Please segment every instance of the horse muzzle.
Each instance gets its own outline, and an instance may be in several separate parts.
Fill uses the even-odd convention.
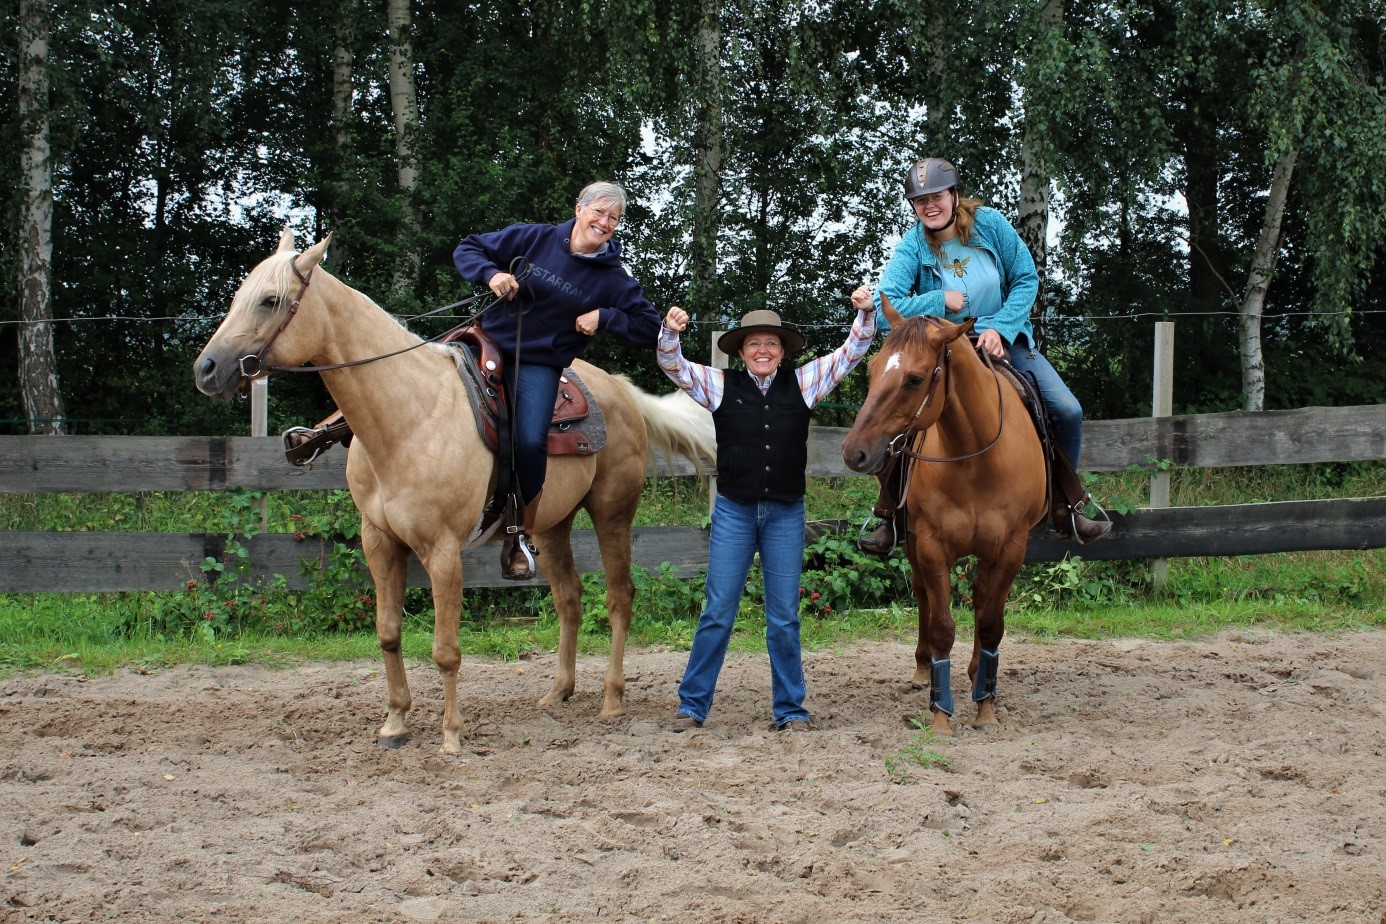
[[[244,374],[240,362],[222,359],[205,351],[194,362],[193,374],[195,385],[200,392],[210,397],[231,400],[242,394],[250,379]]]
[[[850,434],[844,443],[843,452],[843,463],[853,471],[866,475],[875,475],[884,468],[888,460],[890,442],[883,440],[877,440],[874,445],[863,445],[853,440]]]

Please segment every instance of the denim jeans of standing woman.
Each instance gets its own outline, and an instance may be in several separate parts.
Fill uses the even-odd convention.
[[[705,722],[712,705],[717,679],[726,654],[754,555],[759,551],[765,586],[767,646],[772,674],[772,708],[775,725],[811,718],[802,703],[806,694],[800,647],[799,588],[803,560],[805,515],[803,499],[791,502],[766,500],[754,503],[737,502],[719,494],[715,499],[710,535],[705,607],[698,624],[684,678],[679,688],[679,713]]]

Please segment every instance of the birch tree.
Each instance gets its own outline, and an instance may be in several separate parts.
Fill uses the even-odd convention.
[[[408,294],[417,282],[422,260],[418,247],[422,235],[417,200],[418,178],[417,145],[419,122],[419,111],[414,70],[414,58],[410,0],[388,0],[387,11],[390,44],[389,93],[394,120],[395,140],[394,146],[402,217],[403,252],[393,285],[394,295],[401,296]]]
[[[24,134],[21,163],[24,191],[19,245],[20,253],[19,287],[20,295],[19,376],[24,409],[31,433],[66,434],[64,405],[60,388],[54,345],[52,319],[52,240],[54,211],[49,126],[49,91],[48,72],[50,7],[47,0],[20,0],[19,66],[18,107]]]

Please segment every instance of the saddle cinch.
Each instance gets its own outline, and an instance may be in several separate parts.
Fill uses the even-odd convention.
[[[479,434],[489,449],[510,465],[508,424],[509,416],[504,387],[504,362],[500,351],[480,327],[470,326],[450,332],[440,342],[454,348],[460,377],[467,391]],[[600,406],[575,371],[569,367],[563,371],[555,401],[548,438],[548,456],[589,455],[604,449],[608,436]],[[285,431],[283,437],[286,459],[295,466],[307,466],[328,449],[337,444],[349,445],[354,434],[340,410],[311,428],[295,427]],[[506,442],[502,444],[500,435],[505,430]]]

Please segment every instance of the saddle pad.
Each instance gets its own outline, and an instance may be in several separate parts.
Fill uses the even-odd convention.
[[[594,454],[604,448],[608,439],[608,433],[600,406],[587,386],[571,367],[562,372],[548,439],[548,452],[550,456]],[[469,349],[459,344],[453,350],[459,373],[467,392],[479,434],[488,447],[494,452],[497,444],[496,423],[491,407],[492,403],[484,393],[490,387],[482,376]],[[586,415],[573,417],[573,407],[586,405]]]

